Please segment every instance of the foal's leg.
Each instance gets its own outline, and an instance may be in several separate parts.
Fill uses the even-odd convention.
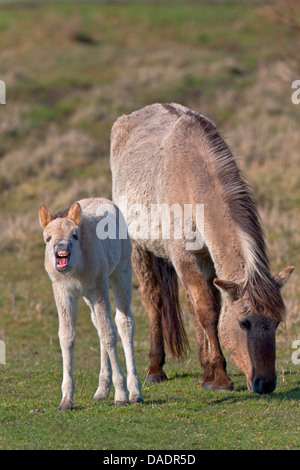
[[[104,399],[108,392],[109,394],[108,387],[110,388],[110,380],[108,375],[111,365],[112,373],[112,380],[115,390],[115,395],[114,400],[116,406],[121,406],[129,402],[126,387],[126,380],[120,366],[117,354],[117,337],[116,330],[112,322],[109,295],[109,285],[107,279],[101,279],[96,293],[94,296],[94,301],[91,301],[92,309],[92,320],[97,330],[101,344],[101,358],[104,362],[103,369],[104,370],[103,375],[99,377],[99,384],[101,383],[101,379],[105,377],[103,385],[99,386],[95,394],[95,399]]]
[[[77,315],[77,299],[67,295],[65,291],[53,283],[53,289],[59,317],[59,339],[62,353],[63,365],[62,399],[59,409],[61,411],[65,411],[73,408],[74,402],[75,385],[73,375],[73,358],[75,339],[75,330]]]
[[[214,296],[214,294],[208,283],[205,279],[200,269],[196,256],[187,252],[182,252],[180,257],[176,257],[176,259],[173,263],[184,287],[189,297],[190,304],[192,305],[193,309],[207,339],[208,347],[205,342],[205,338],[202,337],[201,330],[196,328],[198,339],[199,343],[200,357],[204,367],[204,387],[210,388],[212,383],[213,390],[233,390],[233,385],[226,372],[226,361],[221,350],[217,330],[219,315],[219,307]]]
[[[167,378],[163,370],[163,366],[165,362],[165,353],[162,326],[162,307],[163,303],[162,290],[161,286],[153,270],[153,259],[152,254],[143,250],[133,241],[132,264],[140,283],[141,287],[141,295],[147,310],[150,322],[151,346],[149,357],[150,357],[150,365],[147,377],[147,382],[160,382],[168,379]]]
[[[108,398],[110,393],[112,382],[112,373],[111,366],[108,354],[100,338],[100,365],[99,384],[94,396],[94,401],[100,401],[104,400]]]
[[[98,387],[94,395],[94,401],[101,401],[106,400],[109,396],[112,384],[112,371],[109,357],[104,345],[99,336],[100,346],[100,365],[99,382]],[[98,330],[95,317],[92,303],[86,298],[83,298],[91,310],[91,318],[93,323],[97,330]]]
[[[121,338],[125,356],[127,371],[127,386],[129,393],[129,397],[130,403],[143,403],[143,399],[141,391],[141,383],[137,373],[134,356],[134,350],[133,341],[135,329],[135,321],[131,310],[132,288],[132,276],[130,258],[128,259],[122,259],[115,273],[111,276],[110,280],[116,304],[116,324]]]

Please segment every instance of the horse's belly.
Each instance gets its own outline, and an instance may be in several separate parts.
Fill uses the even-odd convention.
[[[131,237],[131,239],[135,241],[143,250],[148,251],[152,253],[157,257],[165,259],[169,259],[169,250],[164,240],[158,239],[160,240],[154,240],[150,238],[146,239],[137,238]],[[129,235],[130,237],[130,233],[129,231]]]

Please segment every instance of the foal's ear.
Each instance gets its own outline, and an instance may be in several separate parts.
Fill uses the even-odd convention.
[[[71,207],[69,210],[67,217],[68,219],[72,221],[78,226],[80,225],[81,219],[81,214],[82,212],[80,204],[77,202],[75,202]]]
[[[45,205],[42,205],[39,210],[39,218],[40,224],[43,229],[53,220],[53,216],[52,216],[50,211],[47,209]]]
[[[281,289],[286,285],[290,276],[294,270],[295,268],[292,266],[285,268],[284,270],[274,276],[274,280],[278,283]]]
[[[214,284],[219,290],[224,292],[229,295],[232,300],[237,300],[240,298],[241,294],[241,290],[239,284],[235,283],[231,281],[226,281],[215,278],[213,282]]]

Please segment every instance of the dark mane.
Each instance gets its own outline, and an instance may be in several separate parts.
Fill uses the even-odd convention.
[[[58,211],[53,217],[53,219],[62,218],[66,218],[68,214],[70,208],[66,209],[62,211]]]

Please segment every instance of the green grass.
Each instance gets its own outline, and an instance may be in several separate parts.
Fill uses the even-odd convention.
[[[272,8],[252,2],[205,2],[179,0],[172,2],[41,2],[0,4],[0,78],[7,84],[7,104],[0,109],[0,264],[0,340],[5,340],[7,364],[0,366],[0,449],[9,449],[193,450],[202,449],[300,449],[299,402],[300,397],[299,366],[292,363],[292,341],[299,338],[299,266],[300,261],[299,124],[299,107],[292,105],[290,95],[292,78],[297,78],[298,64],[295,54],[300,42],[299,33],[276,20]],[[173,361],[168,355],[165,368],[170,381],[157,385],[143,384],[144,405],[121,408],[113,406],[113,391],[106,403],[93,403],[93,395],[97,387],[99,367],[99,344],[86,305],[81,301],[75,357],[75,410],[62,414],[58,411],[61,395],[62,365],[57,333],[58,323],[51,285],[43,266],[44,248],[38,217],[39,206],[44,203],[53,211],[65,208],[77,199],[95,196],[111,197],[111,176],[109,166],[109,139],[111,126],[118,116],[151,103],[176,101],[204,114],[214,120],[240,159],[240,163],[254,187],[267,235],[273,273],[294,263],[296,270],[283,293],[289,312],[286,325],[279,328],[277,358],[278,387],[270,396],[260,396],[248,393],[245,379],[228,356],[228,371],[235,384],[235,392],[214,393],[202,390],[195,335],[184,303],[185,324],[192,350],[182,362]],[[147,371],[150,342],[149,320],[141,301],[137,279],[133,278],[133,307],[136,320],[135,351],[138,371],[143,383]],[[119,345],[121,362],[124,369],[123,353]]]
[[[95,331],[87,340],[81,332],[80,325],[77,346],[75,379],[77,384],[76,405],[74,411],[61,414],[57,409],[60,399],[60,353],[55,338],[50,346],[45,334],[40,333],[48,347],[35,340],[30,345],[30,337],[20,345],[24,356],[14,361],[13,371],[9,372],[12,366],[8,361],[6,372],[1,375],[2,390],[0,415],[1,431],[0,444],[3,449],[92,449],[111,450],[122,449],[132,450],[145,449],[185,450],[210,449],[295,449],[299,447],[299,388],[297,384],[297,371],[295,367],[285,374],[285,383],[279,378],[278,390],[269,396],[260,397],[249,394],[245,387],[244,378],[233,369],[232,374],[236,387],[236,392],[215,393],[202,390],[198,383],[200,378],[195,359],[192,367],[169,363],[166,368],[169,378],[169,382],[158,385],[143,385],[144,405],[130,406],[123,409],[115,408],[111,397],[103,404],[94,403],[92,398],[97,382],[97,348]],[[145,373],[145,359],[139,352],[136,356],[140,374]],[[54,334],[54,329],[47,334]]]

